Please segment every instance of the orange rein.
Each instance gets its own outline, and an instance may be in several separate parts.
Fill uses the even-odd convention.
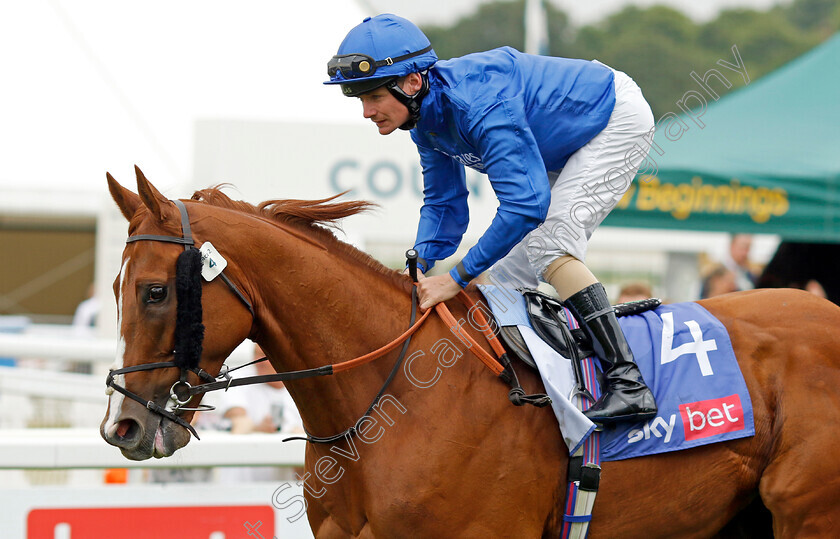
[[[333,373],[342,372],[368,363],[383,356],[397,347],[418,330],[433,310],[428,308],[417,321],[407,330],[393,341],[374,351],[354,359],[332,365]],[[498,377],[505,369],[499,361],[482,348],[471,336],[464,332],[458,332],[459,336],[466,339],[469,349]],[[475,309],[475,316],[481,326],[482,331],[496,354],[500,357],[506,352],[495,336],[490,328],[486,318],[480,309]],[[458,322],[443,302],[435,305],[434,310],[448,326],[454,332],[458,326]],[[456,297],[470,309],[477,305],[473,301],[462,289]]]
[[[333,373],[345,371],[370,362],[381,357],[394,349],[412,335],[428,317],[432,310],[427,310],[411,327],[393,341],[374,351],[354,359],[332,365]]]
[[[466,338],[469,349],[498,377],[505,370],[501,363],[484,349],[467,333],[458,331],[459,337]],[[506,352],[489,326],[488,322],[481,309],[475,309],[474,314],[479,323],[480,329],[486,338],[497,357],[501,357]],[[441,318],[449,327],[454,333],[459,324],[443,302],[436,304],[435,309]],[[456,297],[471,311],[477,304],[468,296],[464,290],[461,290]]]

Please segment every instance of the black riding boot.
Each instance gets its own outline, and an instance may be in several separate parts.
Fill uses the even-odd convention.
[[[653,418],[658,412],[652,392],[645,384],[637,365],[602,284],[597,283],[587,287],[568,298],[567,303],[587,332],[592,341],[594,351],[608,366],[605,371],[606,384],[598,401],[583,413],[595,423],[605,423],[629,420],[638,421]]]

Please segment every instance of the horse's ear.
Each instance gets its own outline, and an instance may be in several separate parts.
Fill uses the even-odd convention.
[[[172,202],[170,201],[155,188],[139,168],[135,164],[135,169],[137,180],[138,192],[143,204],[148,208],[152,215],[159,222],[163,221],[170,215],[177,214],[177,210]]]
[[[110,193],[113,199],[126,219],[130,221],[136,211],[142,203],[139,196],[125,188],[116,181],[110,173],[106,172],[107,179]]]

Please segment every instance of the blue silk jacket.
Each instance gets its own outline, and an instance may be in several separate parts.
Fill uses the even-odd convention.
[[[547,172],[562,169],[570,155],[587,143],[606,126],[615,104],[614,77],[612,70],[599,63],[565,58],[528,55],[507,47],[438,62],[429,71],[430,91],[423,101],[418,124],[410,134],[419,151],[424,179],[424,204],[421,210],[415,247],[429,270],[434,263],[455,253],[469,222],[464,165],[487,174],[499,202],[497,213],[485,233],[450,274],[462,286],[503,257],[531,231],[544,221],[551,198]]]

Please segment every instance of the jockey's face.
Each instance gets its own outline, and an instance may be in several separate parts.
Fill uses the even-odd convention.
[[[363,106],[363,113],[364,117],[372,120],[376,125],[381,135],[388,135],[397,129],[407,121],[409,117],[409,112],[406,106],[400,103],[385,87],[381,87],[359,96]]]
[[[381,87],[358,96],[363,106],[363,116],[372,120],[376,125],[381,135],[388,135],[397,129],[409,120],[409,113],[408,108],[395,98],[387,88]],[[420,88],[422,80],[419,74],[413,73],[401,79],[398,83],[403,90],[409,95],[416,93]]]

